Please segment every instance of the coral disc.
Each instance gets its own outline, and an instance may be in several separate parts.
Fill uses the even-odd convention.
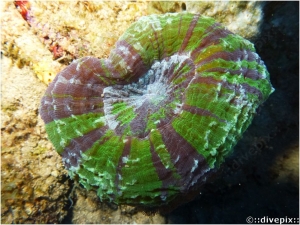
[[[75,61],[58,74],[47,90],[41,101],[40,115],[46,124],[46,129],[49,138],[62,158],[65,165],[72,177],[77,177],[82,185],[88,189],[94,189],[102,200],[106,200],[119,204],[132,204],[153,207],[165,205],[177,201],[179,197],[189,193],[201,184],[220,166],[251,122],[258,106],[265,101],[273,91],[268,72],[263,62],[256,53],[253,44],[228,30],[211,18],[189,13],[175,14],[154,15],[143,17],[129,27],[117,42],[108,59],[99,59],[92,57],[85,57]]]

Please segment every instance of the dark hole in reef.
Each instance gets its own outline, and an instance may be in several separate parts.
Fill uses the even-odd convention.
[[[184,3],[182,3],[181,6],[182,11],[186,11],[186,4]]]

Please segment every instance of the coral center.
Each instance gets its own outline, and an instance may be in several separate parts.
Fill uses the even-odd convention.
[[[155,61],[147,72],[136,82],[124,85],[116,85],[105,88],[103,92],[104,96],[104,111],[107,125],[119,135],[128,135],[140,137],[145,137],[149,133],[151,129],[161,126],[168,122],[174,114],[174,110],[176,109],[176,99],[179,100],[174,93],[174,87],[171,82],[172,74],[172,70],[176,64],[181,63],[182,58],[174,57],[175,56],[159,61]]]

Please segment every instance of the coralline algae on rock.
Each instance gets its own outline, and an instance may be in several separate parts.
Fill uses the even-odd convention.
[[[120,38],[108,59],[99,59],[91,57],[85,57],[75,61],[65,69],[59,73],[50,85],[41,101],[40,114],[45,123],[49,138],[62,157],[71,177],[78,179],[85,188],[96,190],[100,199],[119,204],[139,205],[150,208],[176,204],[196,190],[216,171],[250,124],[258,106],[262,104],[274,90],[269,79],[269,74],[263,62],[255,52],[253,44],[228,30],[211,18],[189,13],[154,15],[144,17],[132,24]]]

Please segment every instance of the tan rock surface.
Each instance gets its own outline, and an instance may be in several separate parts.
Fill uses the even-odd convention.
[[[1,122],[1,211],[1,223],[57,223],[61,221],[67,213],[65,207],[68,201],[67,196],[69,188],[69,184],[67,173],[64,169],[59,156],[47,140],[43,122],[38,115],[38,108],[40,99],[47,86],[37,79],[28,67],[19,68],[12,65],[12,61],[4,56],[1,61]]]
[[[44,83],[48,83],[53,78],[55,74],[65,66],[54,60],[52,54],[47,47],[21,16],[12,2],[2,2],[1,6],[3,30],[1,29],[2,44],[1,49],[3,56],[1,60],[1,158],[1,223],[60,223],[70,210],[74,216],[68,220],[77,223],[100,223],[104,222],[115,223],[164,223],[164,218],[159,215],[151,217],[130,208],[130,213],[126,213],[126,208],[112,209],[101,203],[95,194],[82,190],[83,195],[77,190],[72,193],[72,184],[61,162],[61,157],[57,154],[52,145],[47,139],[44,124],[38,113],[40,101],[47,87]],[[82,217],[82,211],[86,216]],[[128,6],[123,6],[126,10]]]

